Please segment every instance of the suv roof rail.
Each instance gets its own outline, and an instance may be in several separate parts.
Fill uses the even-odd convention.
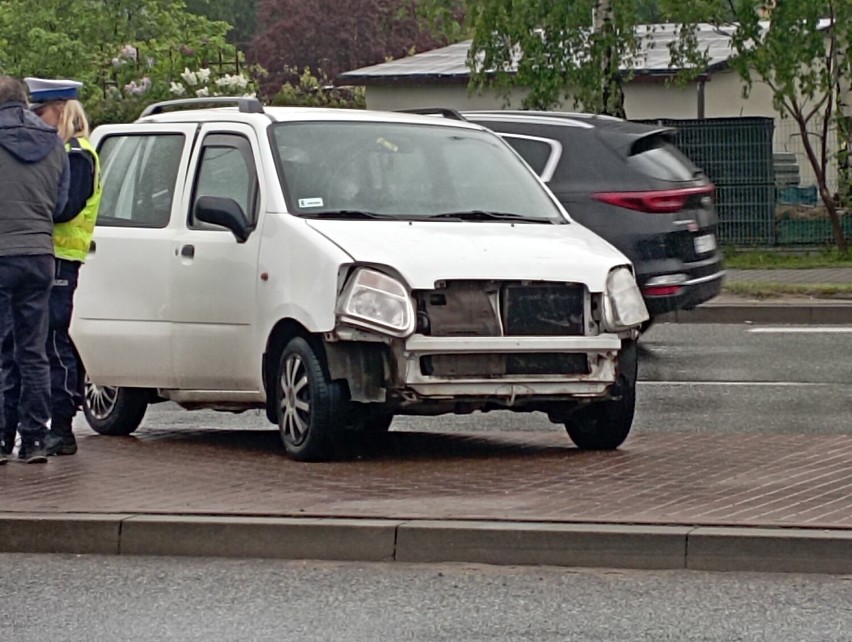
[[[439,115],[450,119],[462,121],[468,121],[459,111],[449,108],[434,107],[436,108],[422,108],[398,110],[398,112],[427,115]]]
[[[200,97],[196,98],[188,98],[171,100],[154,103],[145,108],[139,118],[162,113],[167,109],[172,108],[191,106],[198,106],[208,104],[218,104],[237,105],[241,113],[264,113],[263,105],[257,98],[251,97]]]

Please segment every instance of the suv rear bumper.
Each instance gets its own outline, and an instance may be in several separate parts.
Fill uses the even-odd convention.
[[[681,284],[680,290],[676,294],[657,296],[644,295],[645,303],[651,317],[678,310],[688,310],[717,296],[721,291],[725,275],[724,269],[712,274],[693,278]]]

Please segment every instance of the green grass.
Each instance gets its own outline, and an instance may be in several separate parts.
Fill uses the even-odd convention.
[[[782,249],[776,250],[753,250],[729,248],[724,251],[726,268],[735,269],[809,269],[839,267],[852,267],[852,252],[842,256],[836,248],[801,250]]]

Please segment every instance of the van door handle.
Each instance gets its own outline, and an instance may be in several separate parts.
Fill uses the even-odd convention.
[[[96,250],[96,244],[95,240],[91,240],[90,243],[88,251],[89,254],[94,254]]]
[[[180,251],[180,256],[188,258],[193,258],[195,253],[195,247],[192,245],[184,245]]]

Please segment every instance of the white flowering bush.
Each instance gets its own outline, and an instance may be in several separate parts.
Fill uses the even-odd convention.
[[[211,48],[201,49],[184,46],[162,49],[155,46],[128,43],[118,47],[104,58],[105,79],[102,94],[89,101],[90,118],[95,123],[132,121],[149,103],[178,98],[230,96],[256,97],[257,84],[254,79],[264,73],[262,69],[243,65],[241,54],[233,49]],[[219,61],[212,65],[207,61]]]
[[[186,67],[177,80],[171,81],[169,85],[169,92],[173,97],[193,96],[197,97],[220,96],[242,96],[251,97],[255,96],[254,88],[252,80],[241,73],[216,75],[209,67],[192,70]]]

